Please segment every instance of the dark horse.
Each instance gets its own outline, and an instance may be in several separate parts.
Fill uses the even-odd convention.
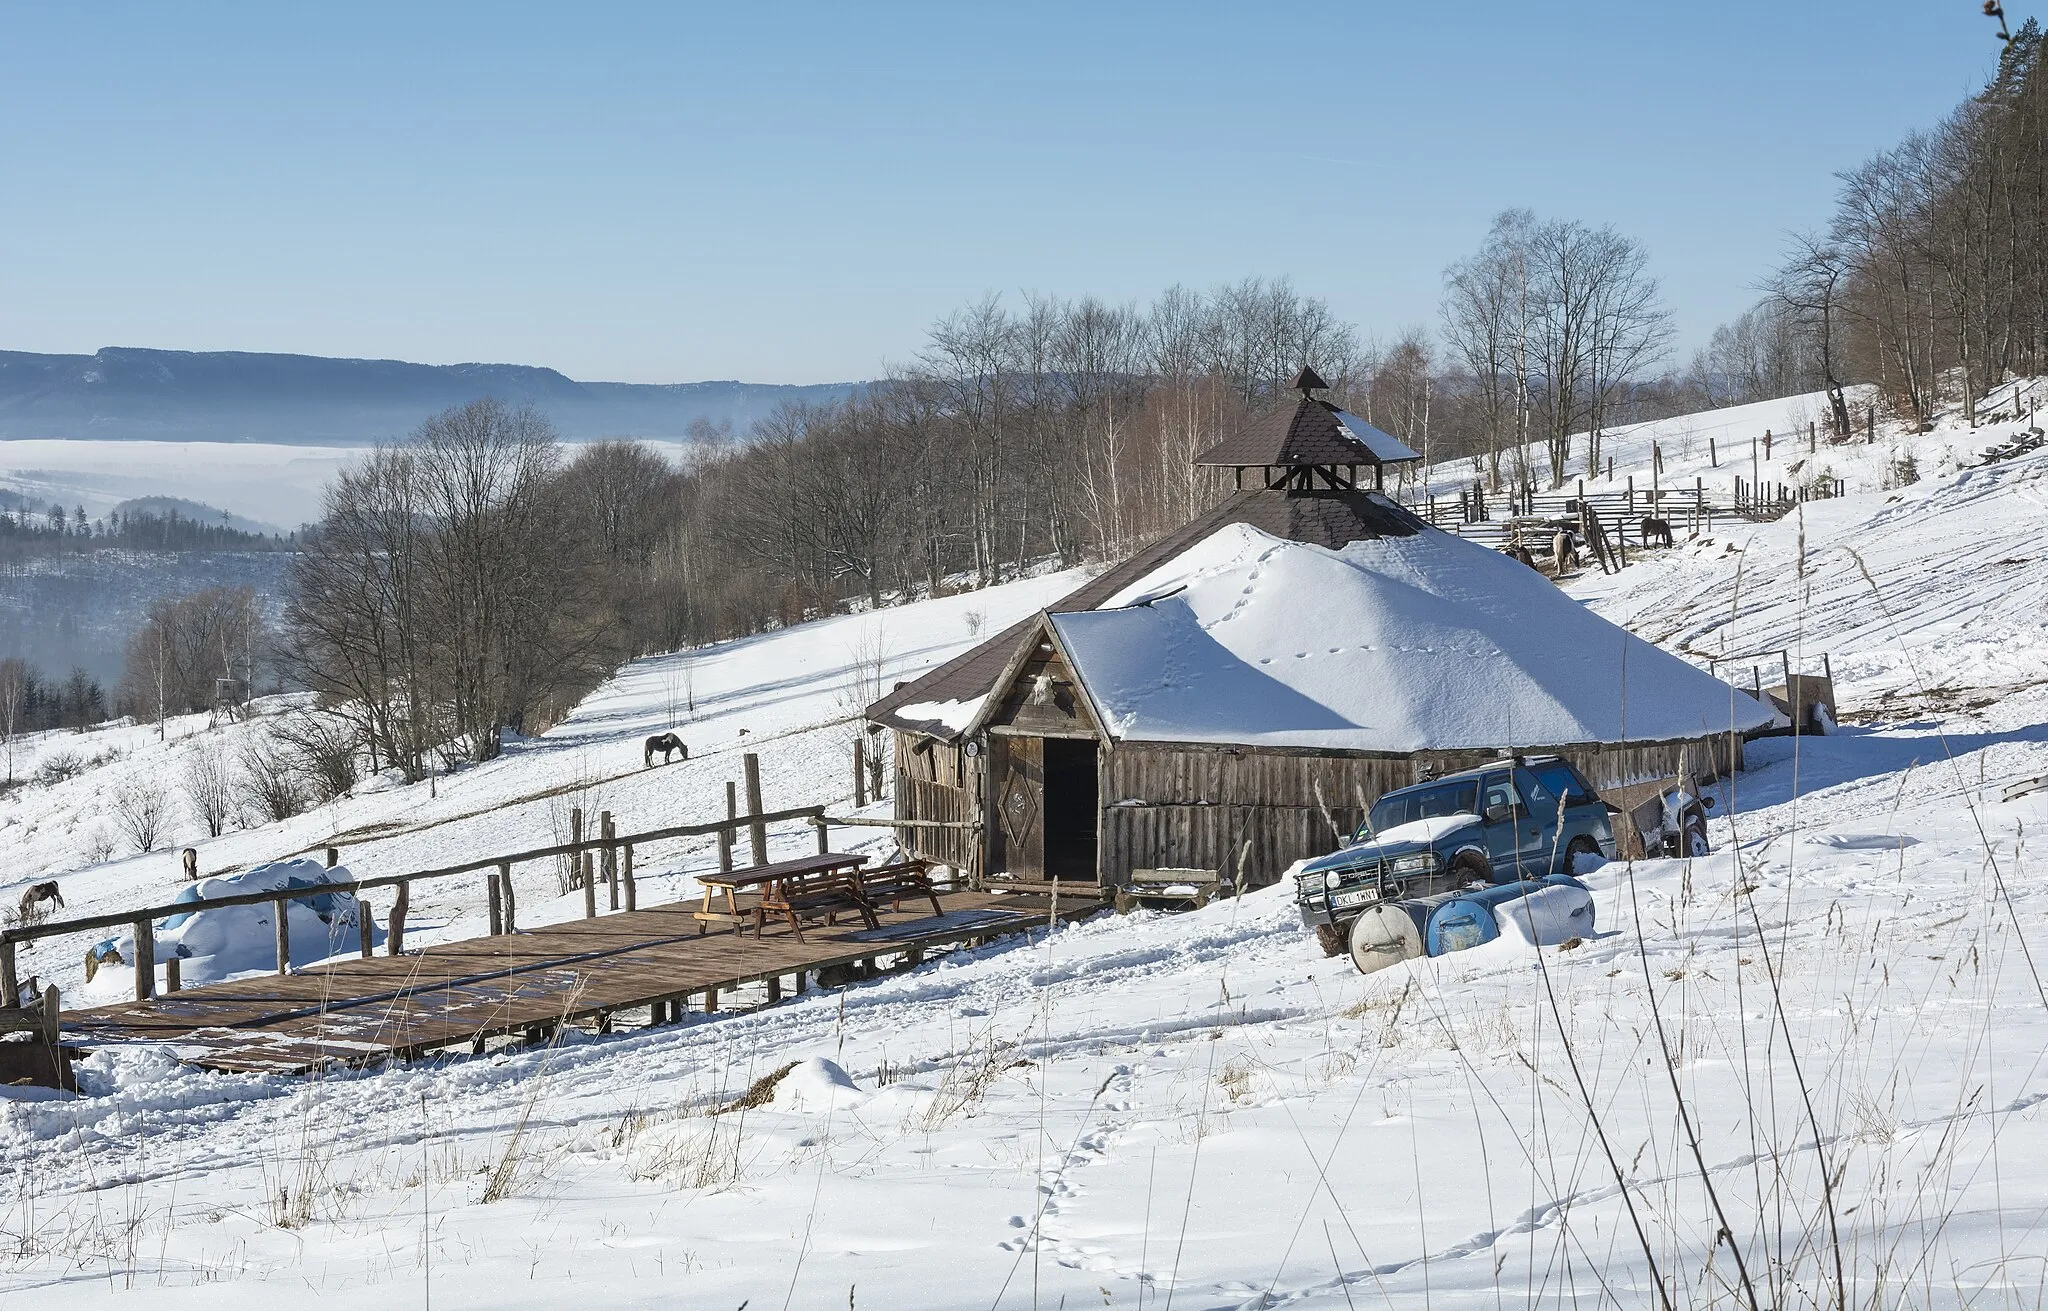
[[[654,756],[658,751],[661,755],[663,764],[668,763],[671,753],[680,753],[681,758],[685,760],[689,759],[689,752],[685,743],[673,732],[648,737],[645,741],[643,749],[643,757],[646,768],[654,765]]]
[[[1672,525],[1665,519],[1654,517],[1644,517],[1640,525],[1640,539],[1645,549],[1654,542],[1668,548],[1675,546]]]

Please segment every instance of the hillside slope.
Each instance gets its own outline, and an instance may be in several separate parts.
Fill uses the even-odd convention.
[[[1856,495],[1807,518],[1808,574],[1799,576],[1792,520],[1646,560],[1574,591],[1608,616],[1701,653],[1792,640],[1830,652],[1853,723],[1834,736],[1753,743],[1747,770],[1718,791],[1711,858],[1607,866],[1593,875],[1600,932],[1569,950],[1534,951],[1509,941],[1364,977],[1315,951],[1277,888],[1180,916],[1111,917],[739,1015],[314,1081],[201,1075],[134,1048],[92,1058],[85,1099],[0,1100],[0,1150],[27,1167],[0,1181],[0,1294],[19,1306],[70,1305],[88,1280],[102,1300],[255,1308],[287,1282],[339,1305],[552,1306],[574,1299],[624,1306],[1078,1307],[1639,1306],[1747,1306],[1831,1305],[1873,1306],[2042,1305],[2040,1242],[2048,1217],[2048,892],[2023,835],[2048,821],[2048,791],[2002,800],[2006,785],[2048,772],[2048,652],[2038,540],[2047,454],[1901,493]],[[602,775],[629,816],[710,810],[743,725],[765,757],[774,799],[837,798],[859,617],[709,650],[686,688],[674,662],[636,663],[556,732],[421,799],[418,788],[354,798],[285,830],[223,838],[208,859],[250,858],[346,825],[393,827],[357,848],[369,870],[478,845],[540,822],[544,801],[464,820],[459,813],[549,781]],[[1053,578],[880,616],[905,669],[959,647],[976,608],[994,625],[1057,589]],[[703,760],[636,774],[635,738],[695,694]],[[137,885],[142,864],[92,871],[79,886],[108,899]],[[474,891],[441,904],[437,932],[473,931]],[[700,851],[661,853],[671,891]],[[708,1114],[787,1066],[743,1111]],[[128,768],[167,768],[138,746]]]

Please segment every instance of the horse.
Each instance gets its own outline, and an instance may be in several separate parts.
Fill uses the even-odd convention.
[[[1640,524],[1640,539],[1645,549],[1654,543],[1669,548],[1675,545],[1672,527],[1668,521],[1658,517],[1644,517]]]
[[[1537,567],[1532,553],[1519,543],[1503,548],[1503,553],[1513,559],[1533,569]]]
[[[1556,574],[1561,576],[1575,569],[1578,563],[1577,553],[1573,543],[1572,533],[1561,531],[1554,535],[1552,544],[1555,569]]]
[[[645,740],[643,748],[643,759],[645,767],[653,768],[655,752],[661,753],[663,764],[669,763],[670,754],[679,753],[683,760],[689,760],[689,751],[685,743],[673,731],[649,737]]]
[[[53,902],[58,909],[65,909],[65,903],[58,884],[54,879],[32,885],[23,893],[19,905],[20,915],[24,920],[28,919],[36,906],[43,902]]]

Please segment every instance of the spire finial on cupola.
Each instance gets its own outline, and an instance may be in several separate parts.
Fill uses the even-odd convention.
[[[1315,390],[1329,390],[1329,384],[1310,366],[1304,365],[1290,383],[1290,388],[1301,392],[1303,397],[1308,398]]]

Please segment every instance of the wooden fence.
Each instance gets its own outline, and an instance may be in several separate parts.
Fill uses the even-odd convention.
[[[141,1001],[156,995],[153,922],[174,914],[266,903],[274,905],[276,972],[290,972],[288,904],[328,893],[360,893],[385,887],[396,889],[387,922],[387,953],[401,955],[412,883],[488,872],[485,884],[491,934],[516,932],[516,908],[511,873],[516,864],[568,857],[579,875],[571,884],[582,888],[585,919],[598,916],[597,885],[605,882],[610,910],[638,909],[633,864],[635,847],[678,837],[718,835],[720,870],[730,870],[740,830],[746,828],[753,865],[766,863],[768,825],[801,820],[815,828],[819,853],[828,850],[828,822],[823,805],[762,811],[757,756],[745,756],[748,811],[738,812],[735,784],[727,784],[727,814],[721,821],[673,826],[624,835],[614,833],[607,813],[598,835],[427,870],[325,883],[316,887],[231,894],[0,929],[0,1007],[18,1007],[21,993],[16,948],[24,942],[95,929],[132,927],[135,935],[135,997]],[[365,959],[371,955],[371,919],[366,905],[358,910],[359,952]],[[167,991],[180,987],[176,958],[165,962]],[[339,850],[326,848],[329,867],[338,862]]]

